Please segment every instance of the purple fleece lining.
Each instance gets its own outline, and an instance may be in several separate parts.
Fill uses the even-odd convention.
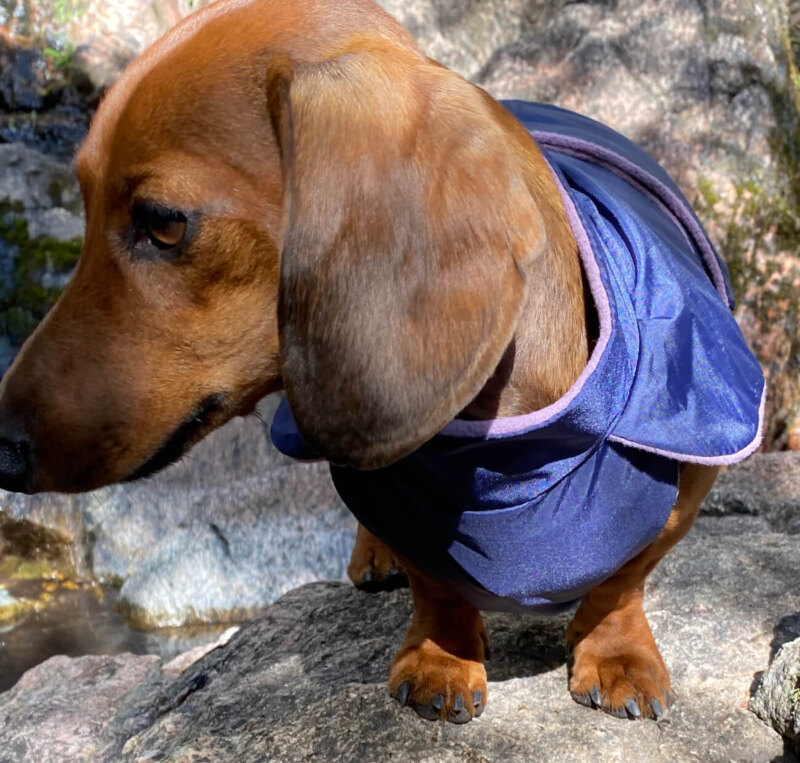
[[[609,435],[607,439],[629,447],[682,462],[704,465],[729,465],[738,463],[754,453],[761,443],[763,436],[763,432],[767,386],[765,381],[759,408],[759,419],[757,432],[755,438],[746,446],[735,453],[722,456],[698,456],[669,451],[644,445],[613,434]]]
[[[550,167],[564,204],[579,250],[580,257],[597,311],[600,325],[600,333],[597,344],[586,367],[568,392],[557,401],[546,407],[528,414],[481,421],[466,420],[456,418],[444,427],[439,434],[456,437],[479,437],[512,434],[530,429],[551,419],[564,410],[580,392],[588,379],[597,367],[610,339],[612,325],[610,304],[591,243],[573,202],[554,170]]]
[[[528,414],[481,421],[454,419],[439,434],[455,437],[479,437],[509,435],[525,431],[550,420],[566,409],[581,391],[587,380],[596,369],[610,339],[612,322],[609,301],[589,238],[573,202],[556,172],[550,167],[567,213],[579,250],[579,254],[596,307],[600,325],[600,337],[587,366],[567,393],[551,405]],[[593,161],[635,185],[662,208],[686,235],[691,236],[712,276],[712,282],[725,303],[729,305],[724,276],[713,250],[701,227],[670,188],[655,177],[616,153],[588,142],[551,133],[535,131],[531,133],[537,141],[583,157],[590,156]],[[707,457],[688,455],[646,446],[612,434],[607,439],[633,448],[680,461],[708,465],[724,465],[738,462],[754,452],[762,440],[767,386],[765,384],[759,409],[759,422],[756,436],[747,446],[736,453],[724,456]],[[658,194],[666,198],[669,204],[662,202]]]
[[[712,276],[712,282],[725,303],[729,304],[724,276],[714,251],[698,221],[687,211],[684,204],[667,185],[626,158],[608,149],[580,139],[542,131],[531,132],[536,141],[560,149],[565,149],[571,153],[577,153],[597,164],[618,174],[625,173],[649,189],[657,196],[661,196],[668,202],[667,207],[694,239],[694,244],[698,249],[705,264]]]

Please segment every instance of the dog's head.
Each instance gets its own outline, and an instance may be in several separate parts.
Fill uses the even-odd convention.
[[[508,347],[527,292],[526,273],[544,244],[543,222],[532,199],[531,142],[521,127],[480,90],[423,56],[404,30],[369,0],[340,1],[230,0],[206,8],[174,29],[130,68],[104,101],[76,161],[88,222],[79,268],[64,294],[22,351],[0,386],[0,486],[17,491],[82,490],[151,473],[233,416],[248,413],[263,394],[285,387],[299,425],[310,443],[334,462],[370,469],[397,460],[432,436],[478,393]]]

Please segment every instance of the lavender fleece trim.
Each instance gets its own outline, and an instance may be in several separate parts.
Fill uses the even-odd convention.
[[[687,211],[684,204],[674,191],[657,178],[626,158],[608,149],[580,139],[542,131],[531,132],[536,141],[580,157],[589,159],[594,163],[604,167],[623,177],[627,175],[636,180],[656,196],[664,199],[672,217],[678,219],[683,227],[690,233],[712,278],[712,282],[725,303],[730,306],[724,276],[716,255],[703,229],[693,215]]]
[[[610,339],[612,326],[610,303],[589,238],[573,202],[552,166],[551,171],[557,185],[578,245],[579,254],[599,318],[600,332],[596,346],[586,367],[567,393],[551,405],[529,414],[481,421],[454,419],[438,434],[455,437],[478,437],[506,435],[528,430],[553,418],[566,409],[582,390],[586,382],[597,367]]]
[[[765,414],[765,406],[767,394],[767,386],[765,381],[759,408],[759,418],[756,436],[748,445],[733,454],[709,457],[690,455],[661,449],[641,444],[613,434],[608,435],[608,440],[636,449],[682,462],[712,466],[716,465],[720,466],[738,463],[754,453],[760,445],[763,438],[763,433]]]
[[[589,238],[573,202],[556,172],[550,167],[566,210],[578,247],[580,256],[599,317],[600,331],[598,342],[587,366],[567,393],[551,405],[532,413],[483,421],[454,419],[439,434],[455,437],[479,437],[509,435],[529,430],[550,420],[566,409],[582,390],[587,380],[596,369],[610,339],[612,322],[609,301]],[[725,303],[729,304],[724,275],[715,253],[702,228],[673,191],[657,178],[616,153],[582,140],[544,132],[532,132],[533,137],[538,141],[581,157],[590,157],[593,161],[632,183],[662,208],[698,249],[711,275],[712,282]],[[765,382],[760,404],[758,428],[754,439],[744,448],[733,454],[710,457],[690,455],[651,447],[611,434],[609,440],[633,448],[683,462],[707,465],[729,465],[743,460],[759,447],[763,434],[767,387]]]

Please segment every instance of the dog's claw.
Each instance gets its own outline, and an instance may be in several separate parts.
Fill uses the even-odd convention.
[[[465,705],[465,702],[463,696],[459,694],[455,699],[452,706],[452,710],[448,714],[448,721],[457,724],[467,723],[471,719],[471,715]]]
[[[481,691],[478,690],[473,693],[473,698],[474,714],[476,718],[481,715],[484,709],[483,695]]]
[[[637,703],[633,698],[629,698],[625,703],[625,707],[627,711],[632,718],[637,719],[641,717],[641,712]]]
[[[411,686],[409,682],[405,682],[401,684],[401,685],[395,695],[395,699],[403,706],[407,706],[410,695],[411,690]]]
[[[382,585],[382,590],[388,591],[392,591],[397,589],[409,587],[409,580],[407,574],[403,571],[392,567]]]
[[[432,705],[435,710],[440,711],[444,708],[444,696],[440,694],[436,694],[433,698],[431,702]]]
[[[409,583],[406,573],[396,568],[394,568],[384,577],[378,577],[371,571],[365,572],[357,586],[361,590],[368,593],[376,593],[384,591],[392,591],[401,588],[408,587]]]
[[[439,720],[439,712],[429,703],[422,705],[412,702],[411,706],[420,717],[426,720],[433,720],[431,721]]]
[[[603,710],[608,714],[614,717],[622,719],[627,719],[627,713],[625,708],[604,707]]]
[[[654,716],[657,720],[664,714],[664,710],[662,704],[656,699],[651,699],[650,703]]]
[[[599,687],[597,685],[593,685],[589,692],[589,696],[596,707],[600,707],[602,703]]]
[[[581,705],[589,708],[593,708],[594,704],[592,699],[589,694],[574,693],[574,691],[571,695],[574,701]]]

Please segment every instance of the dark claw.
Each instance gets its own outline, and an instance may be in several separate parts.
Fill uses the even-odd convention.
[[[593,708],[594,706],[592,698],[587,694],[579,694],[572,692],[571,695],[574,701],[586,707]]]
[[[409,682],[405,682],[401,684],[398,690],[394,696],[397,701],[404,707],[408,705],[409,695],[410,697],[411,686]]]
[[[382,584],[382,589],[388,591],[392,591],[397,589],[409,587],[409,582],[407,574],[403,571],[394,567],[389,570],[387,577]]]
[[[433,708],[431,704],[419,705],[412,702],[412,707],[419,716],[427,720],[435,721],[440,719],[439,712]]]
[[[589,696],[591,697],[592,701],[596,707],[601,707],[602,703],[600,692],[598,686],[594,685],[589,692]]]
[[[460,695],[457,695],[453,703],[453,707],[447,718],[448,721],[457,724],[462,724],[471,720],[471,715],[465,706],[464,698]]]
[[[369,593],[375,593],[380,591],[383,587],[381,581],[375,579],[372,571],[366,571],[362,577],[361,581],[357,586],[359,590]]]
[[[664,713],[663,707],[661,703],[656,699],[651,699],[650,703],[655,719],[658,720]]]
[[[473,694],[473,699],[474,713],[476,717],[481,715],[484,708],[482,692],[480,690],[476,690]]]
[[[625,708],[632,718],[637,719],[641,717],[641,712],[637,703],[633,698],[629,698],[625,703]]]
[[[408,576],[402,571],[396,568],[392,568],[385,577],[377,577],[373,571],[369,571],[365,573],[357,587],[361,590],[368,593],[375,593],[385,591],[392,591],[401,588],[409,587]]]
[[[431,702],[432,705],[435,710],[440,711],[444,708],[444,696],[440,694],[436,694],[433,698]]]
[[[614,717],[623,719],[627,719],[627,713],[625,708],[618,708],[608,707],[603,709],[606,713]]]

